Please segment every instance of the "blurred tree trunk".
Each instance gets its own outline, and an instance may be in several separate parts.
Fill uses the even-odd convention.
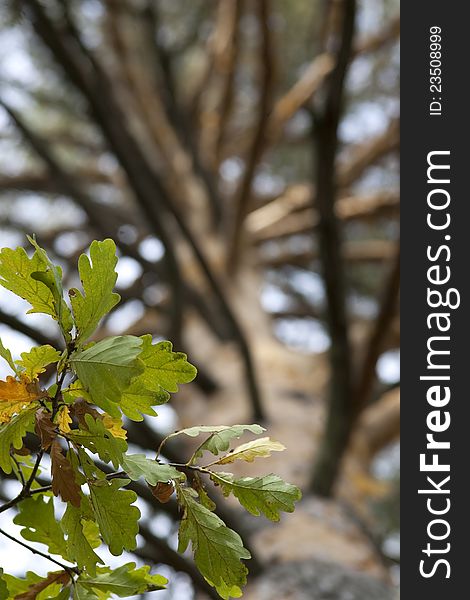
[[[384,111],[384,129],[350,144],[340,140],[339,129],[353,101],[345,79],[355,59],[368,60],[374,73],[382,68],[383,55],[396,42],[399,21],[391,19],[360,40],[355,34],[356,0],[286,3],[247,0],[169,3],[108,0],[90,5],[81,1],[8,0],[6,12],[20,32],[42,79],[36,86],[12,79],[4,84],[15,93],[0,96],[11,125],[0,139],[23,153],[17,170],[7,169],[0,176],[0,193],[14,201],[0,215],[2,227],[17,233],[30,233],[31,223],[18,217],[15,202],[32,193],[51,202],[56,212],[40,238],[41,243],[61,259],[67,279],[77,256],[93,238],[113,237],[121,254],[141,271],[132,284],[119,290],[124,309],[139,303],[143,314],[124,331],[168,337],[196,363],[200,373],[189,394],[175,398],[180,424],[256,421],[266,423],[273,435],[292,448],[288,460],[272,458],[273,469],[318,495],[331,496],[342,465],[353,432],[377,391],[376,363],[383,350],[397,347],[396,304],[399,281],[396,235],[388,233],[400,210],[397,186],[355,187],[373,166],[388,170],[386,162],[399,145],[397,118]],[[306,329],[313,322],[327,329],[331,348],[327,356],[298,352],[279,341],[281,327],[301,322]],[[188,561],[146,528],[140,555],[167,563],[191,576],[194,586],[213,598],[213,593]],[[51,340],[39,327],[29,326],[1,307],[0,322],[43,345]],[[379,305],[375,319],[350,313],[350,298],[358,289]],[[324,304],[295,285],[295,279],[320,274],[326,298]],[[129,431],[130,440],[148,451],[158,445],[159,435],[146,425]],[[377,418],[367,434],[374,453],[395,435]],[[61,224],[58,206],[61,196],[72,202],[84,219]],[[253,527],[237,523],[238,513],[229,506],[223,518],[248,538]],[[275,287],[281,304],[269,309],[261,303],[262,292]],[[251,572],[261,572],[264,567],[254,548]],[[167,447],[179,463],[188,447]],[[154,510],[164,510],[174,519],[172,503]],[[105,320],[101,333],[109,333],[113,321]],[[146,246],[159,249],[155,257],[145,251]],[[70,252],[65,251],[67,238],[74,241]],[[145,489],[135,491],[147,502]],[[306,45],[299,29],[309,37]]]

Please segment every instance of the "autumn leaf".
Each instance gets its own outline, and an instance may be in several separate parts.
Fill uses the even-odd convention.
[[[70,462],[62,453],[61,445],[57,440],[53,440],[51,447],[52,477],[52,491],[55,496],[60,496],[64,502],[69,502],[74,506],[79,508],[81,500],[81,489],[75,480],[74,471]]]
[[[222,465],[235,462],[237,460],[243,460],[247,462],[252,462],[257,458],[265,458],[270,456],[272,451],[281,451],[285,450],[285,446],[277,441],[272,441],[269,437],[259,438],[238,446],[232,450],[225,456],[210,464],[215,464]]]
[[[112,417],[106,413],[102,416],[103,426],[116,438],[127,439],[127,432],[122,426],[122,421],[120,418],[116,418]]]
[[[158,482],[155,486],[149,485],[149,487],[154,497],[161,503],[167,503],[170,499],[175,489],[173,484],[171,483]]]
[[[9,422],[12,416],[20,412],[24,409],[32,402],[45,396],[46,392],[40,388],[37,382],[31,383],[28,379],[21,377],[19,381],[12,376],[8,376],[5,381],[0,381],[0,424]]]
[[[86,414],[90,414],[95,420],[100,418],[100,413],[95,409],[90,406],[83,398],[78,398],[70,408],[72,414],[77,420],[81,428],[87,429],[85,417]]]
[[[35,430],[41,441],[41,447],[45,450],[49,449],[53,441],[57,435],[56,426],[51,419],[51,415],[48,411],[42,408],[36,412],[35,417]]]
[[[70,582],[70,575],[65,571],[54,572],[48,573],[47,577],[30,586],[26,591],[15,596],[13,600],[35,600],[40,592],[44,590],[52,584],[60,584],[64,586]]]
[[[58,412],[56,419],[56,421],[59,427],[60,432],[65,434],[71,431],[70,424],[72,423],[72,419],[70,415],[70,409],[66,406],[62,406]]]

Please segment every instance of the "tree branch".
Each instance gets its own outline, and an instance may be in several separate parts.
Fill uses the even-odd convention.
[[[20,545],[25,548],[31,552],[44,558],[57,565],[67,572],[72,576],[81,573],[77,567],[72,567],[68,566],[53,558],[49,555],[42,552],[32,547],[20,540],[11,535],[2,529],[0,529],[0,534],[6,537],[12,541]]]
[[[7,313],[0,309],[0,322],[6,325],[12,329],[32,339],[40,345],[51,345],[55,347],[60,346],[61,342],[58,339],[52,338],[42,333],[42,332],[27,325],[15,317]]]
[[[38,35],[50,49],[56,59],[66,72],[66,76],[74,83],[87,99],[95,119],[127,175],[140,206],[166,249],[168,272],[168,280],[173,283],[175,300],[172,304],[175,316],[181,313],[181,281],[178,263],[172,251],[172,246],[165,229],[162,225],[162,218],[171,214],[188,244],[192,250],[230,328],[234,339],[237,343],[244,363],[247,385],[255,419],[262,420],[264,416],[251,353],[242,331],[226,299],[224,292],[179,208],[168,196],[162,183],[148,163],[139,147],[127,129],[125,119],[111,92],[112,86],[105,72],[94,64],[92,72],[81,69],[81,59],[72,53],[66,39],[57,32],[37,0],[24,0],[32,10],[33,25]]]
[[[352,50],[356,9],[356,0],[343,0],[341,30],[338,35],[339,47],[334,69],[326,83],[325,95],[322,108],[315,113],[315,128],[313,139],[315,158],[315,169],[317,185],[316,204],[320,218],[318,230],[320,258],[327,299],[326,319],[331,340],[330,357],[331,368],[327,420],[323,441],[320,447],[312,481],[312,488],[315,493],[326,496],[330,495],[339,467],[340,461],[349,439],[352,415],[352,371],[351,354],[346,309],[346,296],[343,260],[341,254],[341,236],[338,221],[334,207],[336,197],[335,162],[338,144],[337,129],[342,110],[344,82]]]
[[[250,207],[253,180],[264,149],[266,138],[266,131],[271,104],[274,80],[273,51],[269,20],[271,12],[269,0],[259,0],[256,4],[258,21],[261,32],[261,84],[260,97],[258,103],[258,111],[257,122],[253,142],[245,162],[245,169],[243,177],[234,199],[235,211],[231,233],[229,241],[227,264],[229,272],[233,273],[237,268],[240,256],[244,221]]]

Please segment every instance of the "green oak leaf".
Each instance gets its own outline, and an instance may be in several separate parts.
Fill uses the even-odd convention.
[[[67,559],[68,555],[66,543],[63,532],[58,521],[55,519],[53,497],[48,495],[36,495],[22,501],[18,504],[19,512],[13,520],[14,523],[24,527],[21,531],[22,537],[27,540],[41,543],[47,545],[50,553],[60,555]]]
[[[252,462],[257,458],[263,458],[271,456],[271,451],[281,451],[285,450],[285,446],[278,442],[272,440],[268,437],[259,438],[238,446],[232,450],[225,456],[219,459],[212,464],[222,465],[235,462],[237,460],[243,460],[247,462]]]
[[[130,455],[125,455],[121,464],[131,480],[136,481],[142,477],[151,485],[154,486],[159,482],[167,482],[171,480],[185,480],[185,475],[170,465],[162,464],[148,458],[143,454],[132,454]]]
[[[194,490],[178,487],[178,499],[184,511],[179,530],[179,539],[178,552],[184,552],[191,541],[196,565],[198,569],[211,586],[216,588],[219,595],[225,599],[232,597],[239,598],[242,594],[241,587],[246,583],[247,569],[240,559],[250,559],[250,553],[244,547],[240,536],[235,532],[227,527],[219,517],[196,501],[193,496]]]
[[[49,592],[47,591],[51,589],[50,587],[45,590],[45,591],[47,595],[46,597],[51,600],[69,600],[71,590],[69,586],[62,588],[58,594],[52,597],[51,598]],[[38,595],[35,600],[42,600],[42,594],[38,594]]]
[[[86,414],[84,417],[88,430],[82,429],[76,429],[71,431],[67,435],[73,442],[81,444],[92,452],[99,455],[102,460],[107,463],[111,461],[116,470],[121,463],[123,454],[127,449],[127,444],[125,440],[114,437],[110,431],[106,429],[101,419],[94,419],[92,415]]]
[[[95,330],[99,322],[120,300],[119,294],[112,292],[118,277],[115,268],[117,263],[116,248],[114,241],[110,239],[102,241],[93,241],[90,247],[90,260],[86,254],[81,255],[78,262],[78,269],[83,288],[84,294],[74,288],[69,291],[74,316],[77,329],[77,342],[85,342]]]
[[[21,369],[23,374],[31,380],[37,379],[38,375],[45,371],[45,367],[51,364],[57,363],[61,357],[61,353],[51,346],[49,345],[44,345],[39,347],[34,347],[28,352],[21,353],[21,360],[15,361]]]
[[[157,574],[153,575],[149,574],[150,567],[146,566],[136,569],[136,563],[130,562],[112,570],[108,568],[98,568],[98,573],[91,577],[81,575],[76,582],[85,588],[100,593],[111,593],[121,597],[126,597],[151,591],[164,589],[167,583],[167,578]]]
[[[8,589],[7,584],[4,578],[4,573],[3,568],[0,567],[0,600],[8,600],[9,597],[9,593]]]
[[[201,479],[197,472],[194,472],[192,480],[192,487],[197,493],[199,498],[199,502],[206,508],[212,512],[216,510],[216,506],[215,502],[211,499],[206,490],[204,484]]]
[[[77,581],[73,588],[73,600],[96,600],[99,598],[101,599],[109,597],[106,595],[101,597],[96,593],[91,591],[82,585]]]
[[[194,454],[192,461],[196,458],[201,457],[204,450],[208,451],[215,455],[228,449],[232,439],[237,439],[241,437],[246,430],[258,435],[266,430],[259,425],[253,424],[251,425],[240,425],[226,426],[222,425],[216,426],[197,426],[183,429],[169,435],[167,439],[183,434],[191,437],[195,437],[203,433],[210,433],[211,435],[199,446]]]
[[[32,273],[45,272],[47,268],[36,250],[30,259],[24,248],[19,247],[14,250],[9,248],[3,248],[0,252],[0,285],[30,303],[32,307],[27,313],[43,313],[51,316],[56,319],[58,318],[54,304],[53,296],[49,288],[43,283],[32,277]]]
[[[162,404],[168,401],[167,396],[158,397],[155,393],[145,388],[139,380],[138,376],[122,394],[120,404],[122,412],[130,419],[134,421],[143,421],[143,415],[158,416],[156,411],[151,407],[154,405]]]
[[[31,274],[32,278],[43,283],[50,291],[52,296],[55,313],[54,317],[58,322],[66,342],[71,342],[71,334],[74,324],[71,312],[64,299],[64,292],[62,282],[62,271],[60,267],[53,264],[50,260],[45,250],[38,245],[35,239],[28,236],[28,239],[35,249],[37,254],[42,261],[43,269]]]
[[[187,355],[181,352],[173,352],[171,342],[163,341],[152,345],[152,336],[150,334],[142,336],[143,344],[142,353],[140,357],[145,365],[145,370],[141,377],[141,379],[147,388],[157,393],[163,390],[167,392],[178,392],[178,384],[184,383],[188,383],[196,377],[197,371],[195,367],[187,361]]]
[[[187,383],[193,380],[197,373],[196,368],[187,361],[187,357],[184,353],[172,351],[172,344],[166,341],[152,344],[152,335],[143,335],[142,340],[142,353],[138,356],[146,368],[131,384],[123,393],[121,401],[121,407],[125,415],[134,420],[142,420],[141,413],[156,416],[151,406],[164,404],[169,398],[169,392],[178,392],[178,384]]]
[[[131,505],[138,499],[134,491],[119,489],[128,483],[129,479],[114,479],[110,481],[102,480],[89,484],[91,504],[103,539],[108,546],[111,553],[116,556],[122,554],[123,550],[133,551],[136,547],[136,538],[138,531],[138,521],[140,517],[140,512],[138,508]]]
[[[62,394],[65,404],[71,404],[77,399],[82,398],[89,403],[93,403],[92,398],[78,378],[66,388],[62,390]],[[50,396],[53,397],[53,392],[49,389],[48,391]]]
[[[23,446],[23,438],[27,432],[32,432],[34,429],[34,415],[39,405],[37,402],[33,402],[27,408],[11,419],[11,421],[0,426],[0,468],[8,475],[12,470],[10,454],[10,448],[19,449]]]
[[[84,525],[82,522],[82,510],[68,503],[67,508],[61,520],[61,525],[64,532],[67,536],[66,544],[68,555],[74,557],[74,560],[80,569],[85,568],[90,575],[96,575],[96,563],[104,564],[101,558],[94,552],[92,547],[84,532]]]
[[[281,511],[290,513],[294,511],[294,504],[301,499],[301,491],[295,486],[285,482],[277,475],[271,474],[260,477],[245,477],[237,479],[230,473],[213,473],[211,475],[212,481],[220,486],[224,495],[229,496],[231,492],[239,501],[242,506],[253,515],[258,516],[262,513],[269,519],[273,521],[279,521]]]
[[[15,374],[19,374],[19,371],[13,360],[10,350],[4,347],[2,340],[0,338],[0,357],[2,357],[9,365]]]
[[[137,359],[142,350],[142,340],[134,336],[126,335],[107,338],[86,349],[75,352],[70,356],[70,364],[85,388],[89,393],[94,403],[116,418],[121,415],[118,405],[123,392],[130,384],[132,380],[143,372],[144,368],[143,363]]]
[[[92,459],[82,447],[78,447],[78,454],[80,465],[83,470],[86,479],[94,480],[95,479],[102,480],[106,479],[106,474],[102,470],[97,467],[95,463]],[[92,510],[87,518],[94,518],[94,516],[89,516],[94,514]],[[81,505],[82,509],[84,507]]]

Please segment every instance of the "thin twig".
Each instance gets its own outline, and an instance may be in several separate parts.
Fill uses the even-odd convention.
[[[0,529],[0,533],[14,542],[22,546],[27,549],[31,552],[40,556],[54,563],[66,571],[73,577],[73,575],[78,575],[81,571],[76,567],[70,567],[66,565],[46,554],[32,547],[11,535],[2,529]]]
[[[16,458],[13,453],[11,453],[11,457],[16,466],[17,467],[20,479],[23,486],[23,488],[26,484],[26,481],[20,464]]]

